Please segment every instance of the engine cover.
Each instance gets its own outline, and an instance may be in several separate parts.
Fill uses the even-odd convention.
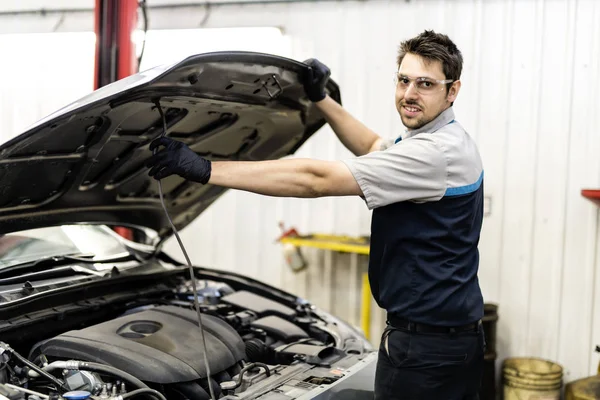
[[[195,311],[172,306],[161,306],[132,314],[80,330],[70,331],[38,344],[32,353],[42,353],[50,358],[61,359],[73,359],[107,364],[127,372],[144,381],[164,384],[191,381],[207,377],[203,356],[202,338]],[[210,369],[213,374],[226,370],[245,358],[245,346],[241,337],[230,325],[218,318],[207,315],[202,315]]]

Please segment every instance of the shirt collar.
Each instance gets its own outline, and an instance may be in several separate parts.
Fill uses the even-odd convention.
[[[415,130],[410,130],[406,129],[404,135],[401,135],[403,139],[409,138],[416,135],[420,133],[427,132],[432,133],[438,130],[444,126],[454,121],[455,117],[453,107],[449,107],[449,108],[445,110],[434,119],[422,127]]]

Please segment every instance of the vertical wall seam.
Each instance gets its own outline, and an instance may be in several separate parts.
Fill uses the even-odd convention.
[[[504,240],[504,235],[506,220],[504,213],[506,201],[508,197],[507,188],[507,180],[506,178],[508,166],[508,144],[510,139],[509,128],[509,119],[505,118],[504,126],[505,142],[505,152],[503,156],[503,196],[502,209],[499,213],[503,216],[501,221],[499,233],[500,245],[498,268],[498,298],[500,303],[502,300],[502,267],[504,260],[504,253],[505,249]],[[507,68],[506,69],[504,91],[506,110],[510,107],[510,97],[507,89],[509,85],[512,75],[512,52],[508,50],[512,47],[515,35],[514,30],[508,30],[507,37],[503,49],[505,56]],[[506,13],[507,22],[506,26],[512,26],[508,23],[514,19],[515,0],[511,0],[508,5],[508,10]]]
[[[534,121],[535,127],[533,130],[535,132],[534,141],[534,152],[533,175],[534,179],[532,201],[532,224],[529,241],[530,254],[529,258],[528,293],[528,312],[526,336],[526,344],[531,343],[530,338],[532,315],[532,300],[533,275],[534,267],[533,262],[535,258],[534,248],[535,238],[537,212],[536,205],[538,189],[539,185],[536,177],[539,164],[539,157],[538,140],[540,133],[541,108],[542,97],[541,80],[538,79],[536,85],[537,96],[532,97],[537,99],[534,102],[534,107],[537,103],[537,108]],[[541,72],[544,58],[544,35],[546,23],[544,0],[539,0],[538,3],[541,10],[536,13],[541,19],[541,25],[536,18],[536,23],[535,34],[540,47],[536,66],[532,69],[533,79],[535,82],[535,76],[541,76]]]
[[[483,53],[482,49],[483,45],[483,31],[484,33],[483,24],[483,7],[480,0],[474,0],[474,6],[478,10],[476,18],[478,22],[477,38],[474,42],[473,49],[477,48],[477,51],[472,52],[478,54],[477,65],[477,82],[476,99],[476,104],[481,105],[482,92],[484,85],[481,84],[483,79],[483,70],[482,66],[483,62]],[[474,139],[478,144],[479,132],[481,128],[481,110],[475,114],[475,124],[476,130],[474,135]]]
[[[560,351],[562,316],[562,304],[564,289],[564,284],[566,257],[568,213],[568,196],[566,189],[563,196],[564,200],[563,219],[563,226],[562,261],[561,265],[559,298],[561,301],[558,312],[557,337],[555,359],[558,359]],[[567,131],[567,144],[566,155],[567,159],[566,162],[567,170],[565,176],[565,183],[564,187],[568,190],[570,178],[569,174],[571,158],[570,154],[572,134],[572,124],[574,104],[574,91],[571,84],[569,95],[569,107]],[[570,10],[573,17],[569,18],[568,27],[568,31],[572,31],[572,40],[571,47],[572,51],[571,58],[571,67],[570,82],[573,82],[575,75],[576,44],[577,40],[577,30],[576,25],[578,10],[578,0],[572,2],[574,10]],[[566,51],[568,53],[568,44]]]

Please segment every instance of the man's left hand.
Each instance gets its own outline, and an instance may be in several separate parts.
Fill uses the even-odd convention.
[[[158,180],[165,178],[173,174],[176,174],[187,180],[193,181],[205,184],[209,181],[211,174],[211,162],[199,156],[184,143],[165,137],[161,137],[150,143],[150,150],[153,151],[159,146],[164,146],[164,148],[146,160],[145,164],[147,168],[150,168],[149,175]]]
[[[309,59],[303,62],[310,67],[307,72],[305,77],[303,78],[305,91],[310,101],[314,102],[318,102],[324,99],[327,94],[326,87],[331,74],[330,69],[323,63],[316,59]]]

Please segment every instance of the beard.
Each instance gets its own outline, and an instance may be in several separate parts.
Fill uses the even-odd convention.
[[[415,101],[403,101],[398,104],[398,109],[400,117],[402,122],[405,127],[411,130],[415,130],[420,128],[432,121],[435,117],[432,118],[424,113],[424,107]],[[404,114],[406,111],[403,107],[405,106],[411,107],[411,106],[419,108],[420,112],[417,116],[409,117]]]
[[[421,110],[421,115],[414,117],[408,117],[404,115],[400,112],[401,121],[406,128],[413,130],[419,129],[426,125],[434,119],[424,115]]]
[[[424,126],[431,121],[429,120],[428,120],[424,117],[410,118],[406,117],[401,113],[400,115],[403,125],[408,128],[413,130],[418,129]]]

